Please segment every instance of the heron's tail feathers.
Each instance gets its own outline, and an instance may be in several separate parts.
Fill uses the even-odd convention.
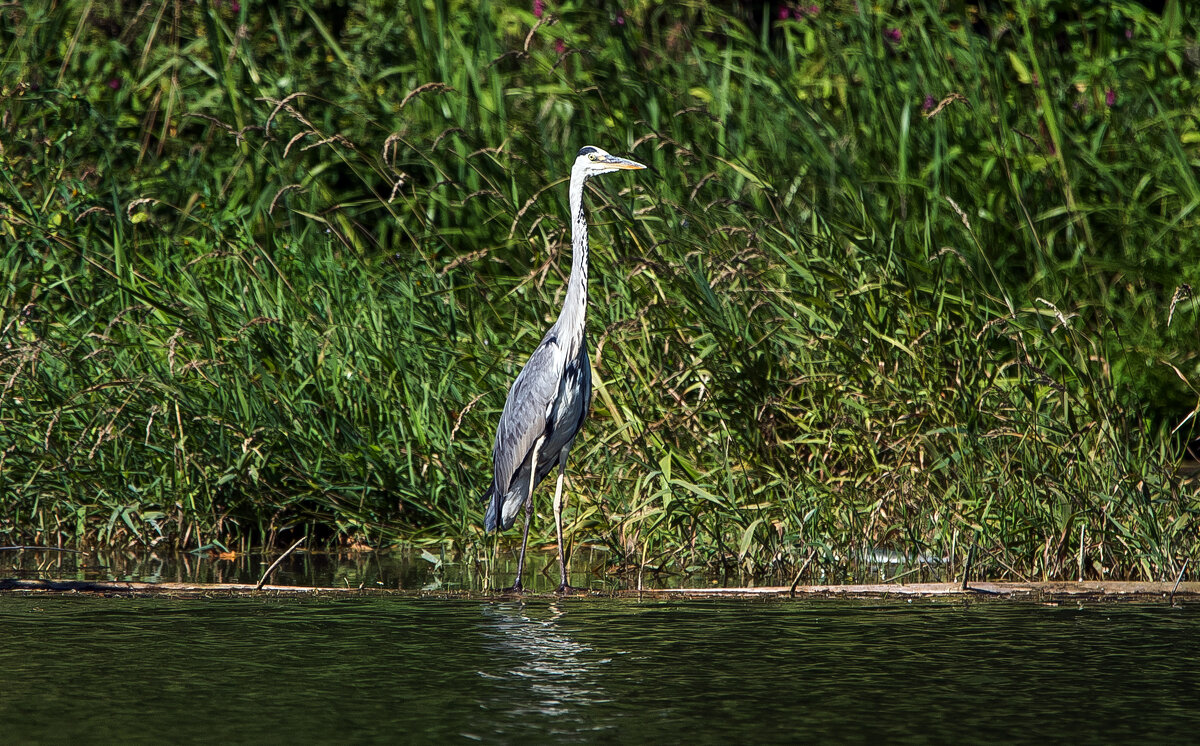
[[[495,531],[499,529],[499,509],[501,502],[496,499],[494,483],[485,494],[483,499],[487,504],[484,523],[485,532]]]

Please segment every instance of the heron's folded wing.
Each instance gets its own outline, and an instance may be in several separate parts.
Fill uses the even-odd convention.
[[[554,337],[548,335],[536,349],[510,389],[497,430],[493,451],[494,471],[494,485],[499,494],[506,495],[514,474],[529,454],[538,438],[546,434],[551,425],[549,416],[557,397],[564,364],[564,353]]]

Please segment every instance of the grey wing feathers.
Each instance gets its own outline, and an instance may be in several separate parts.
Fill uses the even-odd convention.
[[[550,413],[557,398],[564,363],[562,350],[553,336],[548,334],[532,355],[510,389],[497,430],[493,451],[494,473],[492,490],[502,496],[509,492],[513,476],[529,454],[537,440],[545,434]]]

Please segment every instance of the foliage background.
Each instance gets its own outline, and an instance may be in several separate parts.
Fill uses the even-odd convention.
[[[564,179],[576,149],[589,143],[645,161],[654,171],[593,182],[590,329],[596,379],[595,411],[573,453],[569,520],[578,539],[610,547],[614,563],[683,570],[735,565],[752,571],[850,567],[880,549],[948,560],[952,572],[974,551],[974,573],[1020,577],[1173,577],[1196,552],[1200,492],[1182,465],[1193,459],[1200,365],[1197,304],[1198,26],[1195,9],[1043,0],[1009,3],[506,3],[158,0],[105,4],[68,0],[0,7],[0,543],[183,547],[284,543],[299,534],[358,547],[422,541],[478,547],[492,431],[509,383],[559,308],[570,262]]]

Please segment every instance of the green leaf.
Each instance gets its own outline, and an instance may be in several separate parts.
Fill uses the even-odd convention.
[[[1012,67],[1021,83],[1028,84],[1032,84],[1032,76],[1024,62],[1011,50],[1008,53],[1008,58]]]

